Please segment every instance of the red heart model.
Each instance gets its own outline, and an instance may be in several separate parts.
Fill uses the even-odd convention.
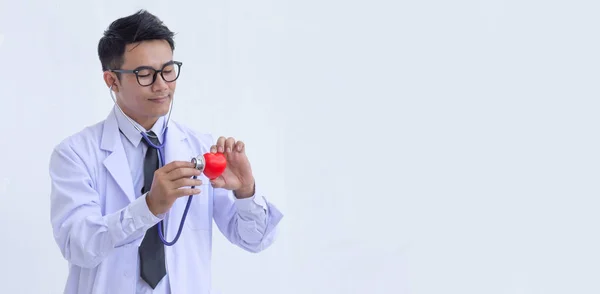
[[[223,153],[205,153],[204,155],[205,163],[205,167],[203,173],[211,180],[218,178],[224,171],[227,165],[226,163],[226,159]]]

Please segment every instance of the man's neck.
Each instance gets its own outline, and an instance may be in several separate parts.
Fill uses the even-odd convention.
[[[148,118],[137,119],[131,118],[143,127],[146,131],[150,130],[154,126],[158,119],[153,117],[146,117]]]
[[[123,110],[124,114],[144,128],[147,132],[148,131],[155,125],[158,120],[158,118],[157,117],[145,116],[139,116],[134,115],[129,111],[125,108],[119,105],[122,110]]]

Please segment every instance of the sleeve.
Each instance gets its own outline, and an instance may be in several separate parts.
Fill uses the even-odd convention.
[[[135,242],[140,243],[147,230],[162,219],[164,215],[155,216],[148,208],[145,195],[143,195],[119,211],[103,215],[100,203],[100,196],[93,187],[93,180],[83,161],[68,144],[64,143],[53,150],[50,160],[49,170],[51,181],[51,221],[54,237],[64,258],[71,263],[84,268],[94,268],[108,256],[114,248]]]
[[[214,208],[213,217],[218,228],[230,242],[250,252],[257,253],[269,247],[275,241],[276,229],[277,225],[283,217],[282,213],[271,203],[267,201],[265,196],[261,194],[258,186],[256,186],[255,194],[251,197],[242,199],[237,199],[231,191],[220,188],[213,189]]]

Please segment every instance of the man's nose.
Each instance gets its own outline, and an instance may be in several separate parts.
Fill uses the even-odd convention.
[[[153,86],[153,90],[158,91],[168,88],[168,83],[165,81],[160,73],[158,73],[155,81],[152,86]]]

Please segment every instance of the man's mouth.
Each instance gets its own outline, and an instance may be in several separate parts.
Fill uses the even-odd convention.
[[[161,96],[153,98],[150,98],[149,100],[156,103],[162,103],[167,101],[169,97],[168,95],[164,95],[166,96]]]

